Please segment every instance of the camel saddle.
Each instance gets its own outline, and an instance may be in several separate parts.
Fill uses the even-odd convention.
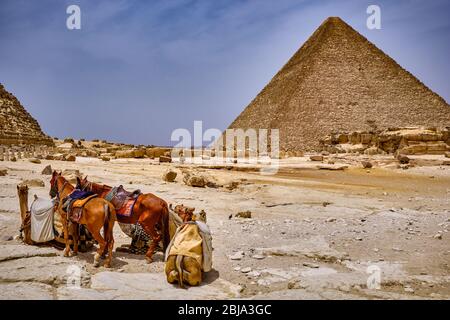
[[[114,188],[105,197],[105,199],[111,202],[120,215],[121,209],[126,209],[125,211],[131,210],[135,202],[141,193],[139,189],[132,192],[129,192],[124,189],[122,185]]]
[[[67,210],[68,219],[73,222],[78,223],[80,223],[79,222],[81,218],[84,206],[91,200],[97,197],[97,195],[93,194],[95,195],[90,195],[85,198],[81,199],[74,200],[68,207]]]

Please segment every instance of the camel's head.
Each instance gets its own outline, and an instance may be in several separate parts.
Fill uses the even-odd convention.
[[[24,184],[20,184],[18,185],[17,186],[17,191],[19,196],[28,195],[28,191],[29,191],[28,185]]]
[[[195,208],[191,207],[184,206],[183,204],[179,205],[174,206],[174,210],[182,220],[184,222],[192,221],[192,219],[194,212]]]

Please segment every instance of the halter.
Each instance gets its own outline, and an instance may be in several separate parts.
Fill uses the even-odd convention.
[[[68,183],[68,181],[64,178],[63,177],[64,181],[63,185],[60,191],[58,185],[57,179],[55,182],[53,187],[52,185],[52,190],[55,189],[57,201],[58,203],[60,200],[60,195],[64,190],[66,187]]]

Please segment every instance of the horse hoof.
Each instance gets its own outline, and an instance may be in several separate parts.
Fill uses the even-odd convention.
[[[146,257],[146,260],[148,264],[150,264],[154,261],[153,260],[152,258]]]
[[[111,264],[109,263],[105,263],[104,266],[106,268],[111,268]]]
[[[71,251],[68,255],[69,257],[73,257],[78,255],[78,253],[72,252]]]
[[[94,262],[93,266],[96,268],[98,268],[100,265],[100,263],[98,262]]]

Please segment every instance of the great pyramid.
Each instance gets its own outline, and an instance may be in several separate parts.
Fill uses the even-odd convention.
[[[15,96],[5,90],[2,84],[0,84],[0,145],[53,145],[53,140],[43,133],[38,123],[23,107]]]
[[[319,150],[319,140],[325,136],[337,132],[347,132],[377,128],[382,129],[393,127],[418,126],[431,126],[442,128],[450,125],[450,107],[445,100],[432,91],[383,52],[338,17],[329,17],[321,25],[270,82],[234,121],[229,128],[280,128],[280,150]]]

